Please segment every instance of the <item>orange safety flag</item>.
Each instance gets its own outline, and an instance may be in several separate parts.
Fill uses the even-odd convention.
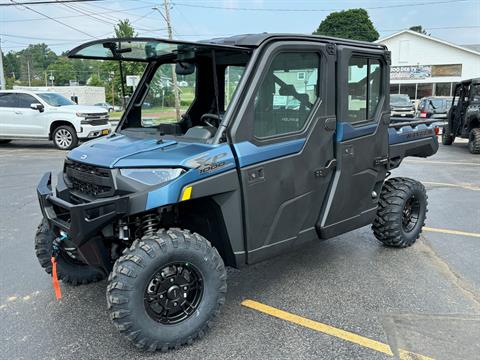
[[[55,293],[56,298],[57,300],[61,299],[61,289],[60,289],[58,277],[57,272],[57,265],[56,258],[52,256],[51,258],[52,268],[52,276],[53,286]]]

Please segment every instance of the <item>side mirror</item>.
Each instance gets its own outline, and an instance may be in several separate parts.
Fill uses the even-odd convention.
[[[43,112],[44,110],[44,105],[40,103],[32,103],[30,106],[31,109],[36,110],[40,112]]]

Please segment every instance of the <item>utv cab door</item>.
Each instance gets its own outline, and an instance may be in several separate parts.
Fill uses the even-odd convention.
[[[251,67],[248,83],[252,85],[245,90],[244,100],[238,111],[237,120],[230,130],[242,184],[247,258],[247,262],[251,264],[284,251],[304,241],[318,238],[315,225],[319,217],[335,166],[334,150],[335,112],[334,81],[335,55],[326,51],[326,45],[306,42],[277,42],[266,47],[259,56],[260,60]]]
[[[337,46],[337,110],[337,125],[335,150],[337,162],[337,167],[327,202],[318,225],[321,238],[329,238],[372,223],[376,215],[378,200],[387,171],[389,140],[388,129],[390,117],[389,96],[389,66],[386,52],[383,48],[366,50],[348,46]]]

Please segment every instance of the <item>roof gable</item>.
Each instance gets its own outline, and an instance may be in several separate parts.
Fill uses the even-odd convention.
[[[420,37],[428,40],[458,49],[467,52],[480,56],[480,52],[476,51],[475,50],[458,45],[439,39],[434,37],[419,33],[415,31],[409,30],[402,30],[402,31],[395,33],[375,41],[377,43],[382,43],[393,38],[403,34],[408,34],[414,36]]]

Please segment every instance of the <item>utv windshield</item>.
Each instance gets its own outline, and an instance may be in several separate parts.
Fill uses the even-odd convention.
[[[144,75],[133,95],[117,130],[135,136],[153,136],[157,137],[170,136],[208,142],[214,138],[240,81],[251,54],[251,48],[205,43],[179,42],[168,40],[133,38],[131,39],[110,39],[91,42],[78,47],[69,53],[69,57],[108,60],[148,62]]]

